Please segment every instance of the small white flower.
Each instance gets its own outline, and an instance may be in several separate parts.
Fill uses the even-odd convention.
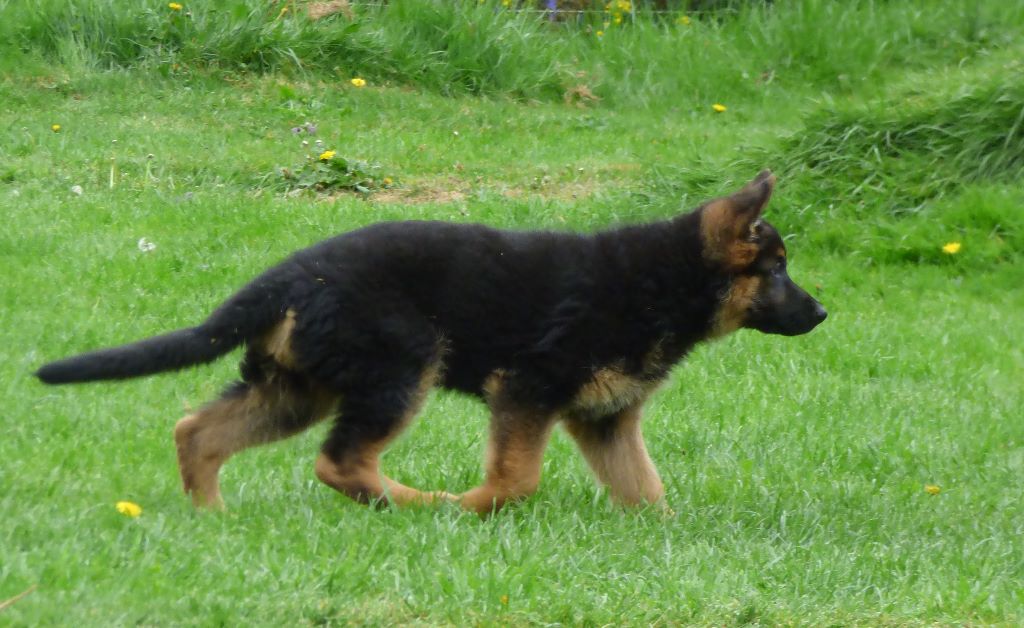
[[[146,253],[152,251],[156,248],[156,244],[150,241],[145,237],[143,237],[138,240],[137,246],[140,252]]]
[[[70,191],[74,194],[78,196],[82,195],[84,191],[81,185],[75,185],[70,188]]]

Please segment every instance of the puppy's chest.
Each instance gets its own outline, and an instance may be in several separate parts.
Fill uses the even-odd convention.
[[[570,415],[584,420],[599,419],[616,414],[630,407],[641,403],[663,382],[668,370],[660,352],[656,350],[649,353],[637,368],[629,369],[621,363],[612,364],[594,368],[591,375],[577,390],[567,408]]]
[[[580,385],[567,407],[567,414],[576,418],[586,420],[598,420],[617,414],[630,407],[641,404],[661,385],[673,365],[681,356],[671,337],[663,337],[651,345],[639,358],[614,360],[606,364],[593,366],[589,377]]]
[[[586,419],[598,419],[612,415],[641,402],[655,389],[660,381],[649,381],[635,375],[627,374],[613,367],[595,369],[591,378],[580,387],[568,405],[569,414],[577,418]]]

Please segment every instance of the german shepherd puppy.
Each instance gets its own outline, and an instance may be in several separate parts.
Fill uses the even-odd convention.
[[[561,421],[614,499],[625,504],[660,503],[664,489],[641,438],[641,408],[653,390],[697,343],[746,327],[773,334],[795,335],[809,332],[826,318],[825,308],[787,276],[786,249],[778,231],[760,219],[776,179],[767,169],[741,190],[673,219],[592,234],[499,231],[485,226],[426,222],[387,222],[340,235],[299,252],[256,278],[195,327],[46,364],[36,375],[49,384],[132,378],[208,362],[243,344],[246,348],[239,380],[217,400],[177,422],[174,434],[184,488],[197,506],[222,507],[218,469],[234,452],[293,435],[330,416],[334,422],[314,466],[321,481],[358,502],[403,504],[453,500],[466,509],[485,514],[534,491],[539,484],[542,455],[554,425]],[[481,397],[491,411],[485,483],[460,495],[418,491],[382,475],[377,462],[386,445],[407,426],[434,385]]]

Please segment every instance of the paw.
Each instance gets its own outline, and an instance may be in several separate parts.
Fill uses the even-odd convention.
[[[437,505],[445,503],[457,503],[459,498],[455,495],[444,491],[432,491],[425,494],[425,503],[433,505]]]

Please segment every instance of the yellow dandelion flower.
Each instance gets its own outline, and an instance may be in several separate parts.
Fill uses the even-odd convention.
[[[603,30],[599,30],[594,34],[598,37],[603,37],[604,33],[604,31]]]
[[[613,19],[614,24],[618,25],[622,23],[623,19],[622,15],[619,13],[615,13]]]
[[[926,484],[924,487],[924,491],[930,495],[937,495],[941,492],[941,488],[939,486],[935,485]]]
[[[142,509],[138,504],[128,501],[120,501],[116,503],[116,508],[118,512],[129,517],[135,518],[141,515]]]
[[[51,130],[56,133],[61,131],[61,127],[62,128],[60,124],[54,124],[51,126]]]
[[[727,107],[719,103],[716,103],[712,105],[712,109],[717,113],[721,113],[726,111]]]
[[[676,20],[677,24],[684,25],[689,25],[691,24],[691,20],[688,16],[684,15],[682,16],[681,16]]]
[[[620,11],[626,12],[630,12],[632,9],[630,0],[618,0],[617,5]]]
[[[947,254],[952,255],[956,254],[960,251],[962,246],[960,242],[954,241],[946,244],[942,247],[942,251]]]
[[[171,2],[168,4],[168,8],[174,11],[180,11],[183,9],[183,5],[179,3],[175,2]]]
[[[501,597],[500,595],[500,600],[501,604],[506,605],[508,604],[509,600],[509,596],[507,595],[502,595]]]
[[[323,161],[327,161],[333,158],[336,153],[334,150],[328,150],[319,155],[319,160]]]
[[[354,86],[358,88],[362,88],[366,85],[366,81],[361,78],[357,77],[352,79],[351,79],[350,83]]]
[[[384,177],[382,181],[382,184],[387,187],[387,186],[391,186],[393,183],[393,179],[389,177]]]

